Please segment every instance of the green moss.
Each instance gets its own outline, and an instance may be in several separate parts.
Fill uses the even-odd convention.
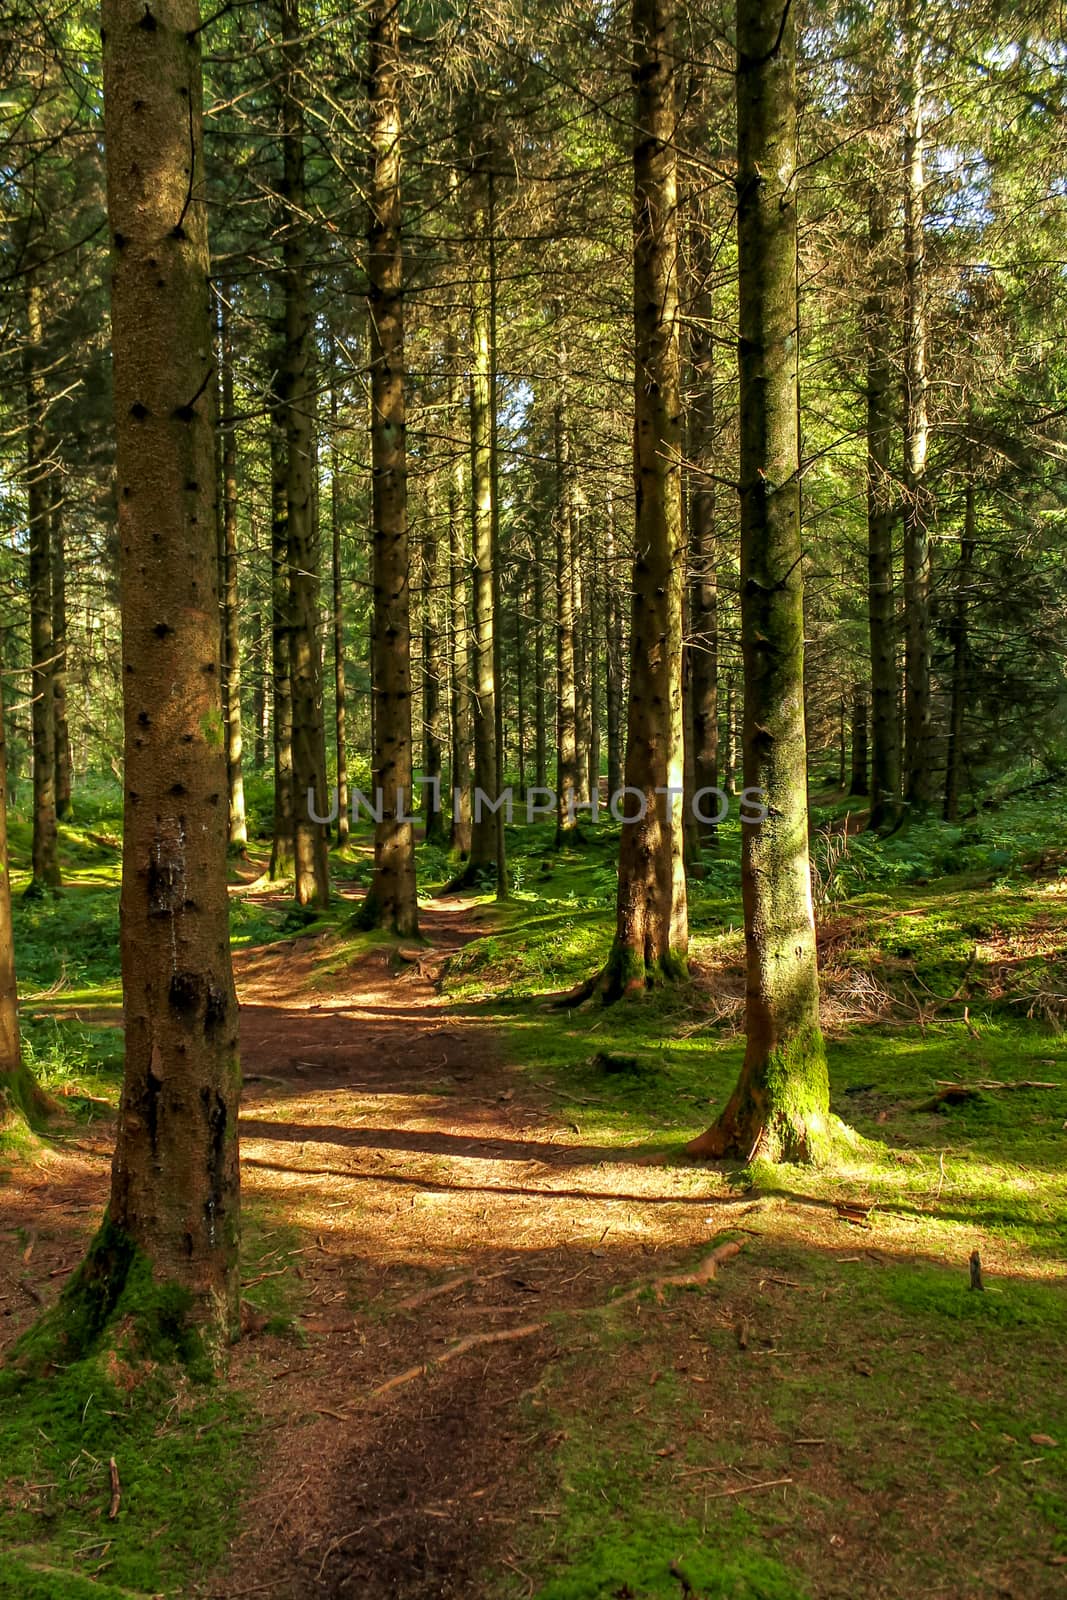
[[[629,1520],[626,1529],[606,1530],[589,1551],[577,1554],[565,1574],[553,1579],[536,1591],[537,1600],[616,1600],[621,1594],[636,1600],[677,1600],[686,1591],[707,1600],[804,1600],[806,1592],[776,1559],[755,1551],[711,1549],[697,1526],[640,1514]]]

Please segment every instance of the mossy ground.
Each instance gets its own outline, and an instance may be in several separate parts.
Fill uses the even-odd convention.
[[[693,979],[605,1009],[559,1010],[548,1002],[603,967],[612,939],[617,828],[554,849],[550,827],[511,830],[512,900],[479,908],[486,931],[452,959],[443,984],[459,1023],[484,1024],[538,1101],[605,1157],[660,1164],[674,1194],[707,1207],[709,1237],[735,1224],[746,1248],[710,1286],[559,1317],[554,1355],[515,1415],[501,1412],[500,1426],[529,1441],[515,1479],[526,1512],[509,1529],[511,1564],[485,1575],[493,1600],[649,1600],[686,1593],[744,1600],[814,1600],[821,1596],[1060,1594],[1067,1561],[1067,1406],[1061,1358],[1067,1321],[1062,1265],[1067,1249],[1067,1051],[1059,1000],[1067,991],[1067,894],[1059,857],[1067,838],[1046,792],[1044,820],[996,813],[958,830],[934,824],[822,854],[818,892],[831,1107],[855,1135],[828,1167],[697,1167],[680,1150],[721,1109],[741,1067],[742,944],[736,833],[727,824],[691,893]],[[0,1395],[0,1451],[7,1481],[0,1597],[189,1593],[190,1574],[222,1553],[246,1478],[268,1445],[259,1415],[227,1387],[194,1382],[169,1358],[128,1386],[127,1375],[92,1352],[45,1379],[23,1379],[17,1404]],[[73,1114],[46,1137],[73,1138],[115,1103],[121,1070],[116,943],[118,854],[103,813],[62,845],[69,886],[58,898],[16,906],[27,1059]],[[234,945],[308,940],[299,983],[309,994],[389,944],[348,928],[344,902],[310,927],[289,922],[279,896],[259,891],[234,895]],[[285,1268],[301,1247],[284,1214],[252,1206],[245,1227],[247,1296],[278,1331],[287,1328],[295,1286]],[[1028,1078],[1053,1088],[985,1089],[942,1111],[924,1109],[942,1080],[1011,1084]],[[365,826],[334,863],[349,882],[367,883],[371,857]],[[440,846],[420,846],[420,887],[440,887],[451,868]],[[116,1456],[124,1489],[118,1520],[107,1520],[109,1456]],[[264,861],[261,840],[233,870],[248,884]],[[968,1256],[980,1249],[987,1289],[969,1290]],[[436,1205],[452,1204],[447,1184],[426,1183]],[[392,1326],[369,1290],[375,1328]]]

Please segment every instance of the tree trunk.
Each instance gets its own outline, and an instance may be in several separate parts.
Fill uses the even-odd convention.
[[[605,647],[607,742],[607,783],[609,804],[621,789],[623,773],[622,748],[622,709],[624,644],[622,632],[622,609],[619,580],[616,567],[615,516],[614,499],[609,489],[606,508],[605,581],[606,598],[605,615],[606,638]]]
[[[33,815],[31,895],[58,887],[61,882],[57,846],[55,709],[51,529],[52,504],[51,467],[45,432],[46,393],[43,366],[44,300],[36,269],[26,273],[27,337],[23,352],[23,371],[27,412],[26,434],[29,567],[30,635],[32,666],[31,715],[33,766]]]
[[[718,787],[718,642],[714,472],[716,443],[711,243],[705,207],[698,205],[692,228],[694,291],[690,317],[689,346],[693,391],[688,414],[689,655],[693,793]],[[716,825],[703,819],[718,812],[713,796],[696,807],[695,826],[701,846],[715,842]]]
[[[271,500],[271,664],[273,716],[274,813],[272,849],[268,874],[274,882],[288,877],[292,871],[293,825],[292,705],[290,669],[290,612],[287,474],[283,409],[272,383],[270,419]]]
[[[575,830],[578,792],[577,711],[573,571],[575,563],[573,480],[565,393],[561,393],[555,409],[556,509],[556,594],[557,760],[556,764],[557,846]],[[566,357],[561,347],[559,368],[566,373]]]
[[[213,355],[207,287],[209,260],[202,151],[199,13],[194,0],[154,0],[149,29],[140,6],[105,0],[102,19],[109,219],[112,241],[111,302],[123,634],[125,813],[120,939],[125,1023],[125,1068],[107,1220],[81,1271],[105,1291],[106,1309],[116,1304],[131,1242],[148,1256],[157,1281],[176,1280],[192,1297],[194,1315],[221,1344],[239,1329],[238,1020],[228,940],[226,759],[221,709],[213,431]]]
[[[471,743],[470,648],[467,596],[468,561],[465,534],[464,451],[457,438],[452,454],[448,490],[449,546],[449,629],[451,697],[450,712],[450,778],[452,791],[450,847],[465,861],[471,849]],[[463,387],[457,340],[450,334],[448,345],[449,377],[449,414],[458,433],[464,422]]]
[[[493,723],[497,788],[503,788],[506,774],[506,755],[504,729],[504,706],[502,569],[500,525],[498,405],[498,354],[497,331],[498,291],[496,259],[495,180],[492,148],[490,144],[487,183],[486,231],[488,264],[489,400],[489,465],[491,544],[491,585],[493,624],[493,673],[496,686]],[[504,808],[498,806],[493,816],[494,828],[496,901],[506,901],[509,892],[506,855]]]
[[[925,474],[928,439],[926,356],[926,283],[924,209],[924,157],[922,39],[909,10],[909,59],[904,132],[905,203],[904,208],[905,320],[904,363],[905,403],[904,496],[905,716],[905,798],[913,808],[921,810],[931,801],[931,717],[930,642],[931,562],[929,527],[933,505]]]
[[[684,972],[688,941],[682,831],[684,739],[682,713],[682,597],[684,572],[681,461],[674,18],[674,0],[633,0],[634,159],[634,471],[636,510],[630,681],[625,768],[626,800],[620,847],[616,934],[603,981],[606,999]]]
[[[851,765],[849,793],[854,796],[865,796],[869,793],[868,776],[868,705],[866,689],[862,683],[853,687],[851,722]]]
[[[954,822],[958,820],[962,784],[963,744],[969,658],[968,599],[974,557],[976,524],[974,483],[969,471],[965,489],[965,517],[959,564],[957,571],[951,630],[951,639],[953,652],[950,718],[943,814],[946,821]]]
[[[590,602],[588,576],[585,566],[584,531],[580,510],[576,504],[575,519],[575,557],[572,570],[574,629],[574,659],[576,694],[576,792],[579,805],[587,806],[590,798],[589,777],[589,758],[592,731],[589,642],[589,620]]]
[[[545,593],[544,566],[540,551],[540,541],[535,538],[533,552],[534,660],[534,785],[540,789],[547,788],[548,756],[548,745],[546,715]]]
[[[72,813],[72,763],[67,701],[67,641],[66,564],[62,496],[53,484],[51,512],[52,596],[53,631],[52,645],[54,662],[53,677],[54,706],[56,815],[59,820],[68,819]]]
[[[336,373],[336,352],[331,342],[330,405],[331,542],[332,624],[335,701],[335,753],[338,797],[337,842],[341,849],[346,844],[350,832],[347,750],[343,580],[341,534],[341,494]]]
[[[49,1110],[48,1099],[35,1083],[21,1058],[7,826],[7,775],[5,725],[3,702],[3,674],[0,670],[0,1131],[11,1117],[30,1119]]]
[[[303,62],[299,0],[281,0],[281,97],[283,173],[281,188],[286,205],[282,250],[285,303],[285,355],[281,384],[286,426],[289,584],[289,663],[292,703],[292,774],[294,885],[296,902],[301,907],[325,907],[329,900],[329,827],[313,818],[328,815],[319,630],[319,540],[313,510],[313,435],[314,389],[310,367],[312,321],[308,282],[304,185]]]
[[[229,808],[229,843],[242,851],[247,844],[242,758],[241,661],[239,616],[237,537],[238,518],[237,451],[234,412],[233,358],[230,325],[230,304],[233,292],[232,283],[224,283],[220,297],[220,348],[222,417],[221,421],[222,451],[223,569],[222,573],[223,657],[225,676],[226,748]]]
[[[747,950],[746,1051],[739,1082],[716,1125],[689,1146],[691,1154],[804,1161],[816,1156],[828,1125],[828,1081],[818,1013],[818,980],[809,865],[803,684],[803,600],[798,419],[795,19],[768,0],[739,0],[737,72],[741,562],[741,620],[745,683],[743,742],[745,787],[761,790],[767,818],[742,826],[742,886]]]
[[[400,167],[400,27],[398,10],[391,0],[373,0],[369,12],[369,86],[373,169],[368,231],[368,299],[370,330],[375,743],[374,748],[374,784],[381,817],[375,824],[375,874],[361,915],[368,926],[382,926],[402,936],[418,931],[413,823],[410,819],[413,790],[408,533]]]
[[[725,743],[724,786],[726,794],[732,797],[737,793],[738,745],[737,740],[738,729],[736,685],[734,671],[730,670],[727,675],[725,715]]]
[[[432,481],[428,486],[426,514],[421,550],[422,602],[422,648],[423,778],[428,780],[424,786],[422,808],[426,841],[444,841],[444,822],[440,796],[442,772],[442,727],[444,662],[438,600],[438,575],[440,544],[436,495]]]
[[[588,776],[588,793],[594,802],[598,802],[600,783],[601,753],[601,682],[599,664],[600,625],[602,610],[601,588],[602,576],[598,569],[596,542],[590,544],[588,579],[588,599],[585,629],[589,699],[589,740],[587,770]]]
[[[886,256],[889,227],[888,202],[881,184],[872,183],[868,208],[868,232],[870,287],[867,299],[867,467],[868,601],[871,671],[871,802],[869,825],[872,830],[894,825],[899,813],[900,781],[900,734],[898,709],[897,639],[894,606],[892,478],[891,474],[893,303]]]
[[[479,874],[495,873],[498,867],[497,814],[488,807],[500,800],[497,735],[496,618],[494,603],[494,570],[492,448],[492,394],[491,287],[488,267],[477,263],[472,275],[472,368],[470,393],[472,554],[473,560],[473,652],[474,793],[470,856],[465,877],[473,883]],[[488,179],[477,173],[473,180],[475,194],[472,235],[479,242],[487,238]]]

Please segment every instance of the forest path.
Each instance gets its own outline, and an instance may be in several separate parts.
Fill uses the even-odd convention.
[[[274,1236],[246,1292],[254,1302],[259,1272],[297,1272],[307,1347],[265,1332],[239,1346],[236,1371],[268,1424],[258,1443],[262,1470],[226,1571],[198,1591],[225,1600],[246,1596],[361,1596],[368,1600],[469,1600],[493,1593],[492,1574],[518,1570],[509,1541],[513,1527],[537,1510],[523,1506],[519,1462],[551,1448],[550,1422],[538,1427],[538,1376],[572,1323],[553,1323],[553,1314],[604,1303],[613,1283],[645,1281],[709,1239],[724,1217],[711,1218],[707,1177],[640,1163],[621,1149],[587,1144],[577,1124],[561,1121],[508,1061],[506,1036],[439,997],[436,981],[447,957],[484,929],[492,911],[449,897],[419,912],[427,950],[408,962],[386,945],[338,973],[329,974],[330,943],[307,939],[253,949],[236,956],[246,1087],[241,1128],[245,1203]],[[375,1389],[471,1336],[517,1331],[519,1337],[481,1344],[378,1396]]]

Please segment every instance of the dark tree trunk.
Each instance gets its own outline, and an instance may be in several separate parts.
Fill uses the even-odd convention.
[[[851,765],[849,793],[854,796],[865,796],[869,793],[868,774],[868,703],[866,689],[862,683],[853,687],[851,717]]]
[[[222,471],[222,503],[223,555],[222,578],[223,656],[225,679],[225,701],[229,831],[229,844],[243,850],[247,842],[242,758],[243,752],[241,700],[241,657],[239,613],[237,539],[238,515],[237,450],[234,411],[233,357],[230,327],[230,304],[233,292],[233,284],[225,283],[220,298],[220,328]]]
[[[68,819],[72,813],[72,762],[67,703],[67,639],[66,566],[62,497],[53,484],[51,515],[52,595],[53,633],[52,649],[54,661],[53,680],[54,702],[56,815],[59,820]]]
[[[323,907],[329,902],[329,826],[313,819],[328,814],[319,629],[319,543],[313,503],[314,442],[313,437],[314,389],[311,370],[312,322],[308,280],[305,205],[305,159],[302,99],[304,70],[299,0],[281,0],[282,195],[286,203],[282,251],[285,304],[285,358],[281,377],[286,430],[289,582],[289,663],[292,710],[292,773],[294,886],[297,905]]]
[[[540,540],[535,538],[533,555],[534,615],[534,785],[541,790],[547,787],[548,758],[546,675],[545,629],[545,597],[544,566],[540,551]]]
[[[268,872],[272,881],[287,878],[293,870],[293,846],[292,699],[290,669],[290,614],[287,470],[286,459],[284,411],[272,384],[272,399],[270,415],[271,508],[271,661],[273,718],[274,815],[272,850]]]
[[[32,1118],[48,1109],[48,1099],[37,1086],[22,1061],[20,1039],[7,827],[7,773],[3,687],[3,674],[0,670],[0,1132],[11,1118]]]
[[[607,999],[684,971],[688,940],[683,850],[682,602],[684,563],[681,482],[681,414],[679,337],[674,12],[673,0],[633,0],[634,165],[634,472],[636,511],[630,679],[625,770],[627,820],[621,834],[615,942],[603,978]]]
[[[928,436],[926,353],[926,280],[924,210],[925,205],[922,40],[918,24],[911,18],[904,138],[905,197],[904,212],[905,315],[904,366],[905,394],[904,487],[905,720],[905,800],[920,811],[930,802],[931,722],[930,637],[931,572],[930,530],[932,502],[926,475]]]
[[[46,391],[43,367],[44,297],[36,268],[26,273],[27,336],[22,358],[27,412],[26,437],[26,471],[29,535],[29,585],[32,676],[31,712],[33,771],[33,816],[30,894],[58,887],[61,881],[57,847],[55,708],[51,530],[52,510],[52,471],[45,432]]]
[[[561,393],[555,409],[556,513],[556,641],[557,759],[556,763],[557,845],[575,829],[578,791],[577,702],[573,571],[575,564],[575,536],[574,487],[565,393]],[[565,354],[560,350],[560,370],[566,372]]]
[[[623,616],[616,552],[614,499],[609,490],[606,513],[605,576],[606,605],[605,610],[605,651],[607,746],[607,783],[609,802],[621,791],[623,774],[622,719],[624,643],[622,622]]]
[[[338,798],[337,843],[343,849],[350,832],[347,751],[347,699],[345,666],[340,457],[338,446],[338,419],[336,373],[336,353],[331,345],[330,419],[331,527],[331,610],[335,699],[334,733]]]
[[[148,1256],[158,1281],[177,1280],[191,1295],[195,1314],[220,1342],[237,1335],[239,1323],[238,1020],[228,940],[226,762],[221,709],[213,429],[213,355],[207,286],[209,261],[202,153],[199,13],[194,0],[153,0],[151,29],[139,11],[117,0],[103,0],[103,39],[109,223],[113,245],[111,287],[122,616],[125,737],[125,815],[120,939],[125,1023],[125,1068],[107,1221],[83,1271],[101,1280],[113,1305],[130,1241]]]
[[[797,368],[796,53],[794,15],[767,0],[738,0],[737,64],[741,562],[741,622],[745,680],[744,787],[762,791],[767,817],[742,826],[742,886],[747,950],[746,1051],[739,1082],[716,1125],[689,1146],[691,1154],[777,1160],[813,1160],[827,1136],[829,1100],[826,1064],[819,1024],[819,996],[809,863],[803,684],[804,637]]]
[[[958,821],[962,779],[964,735],[969,659],[968,605],[975,547],[976,527],[974,480],[969,474],[965,489],[965,521],[956,581],[951,628],[952,658],[952,680],[946,778],[943,810],[944,820],[951,822]]]
[[[692,794],[718,786],[718,649],[715,467],[716,435],[711,244],[705,207],[698,204],[692,231],[692,251],[694,290],[690,316],[689,346],[693,391],[688,414],[689,658],[690,727],[692,744]],[[718,810],[713,796],[700,803],[694,823],[701,846],[714,842],[716,824],[703,820]]]
[[[421,551],[422,603],[422,688],[423,744],[422,776],[428,781],[424,784],[422,808],[426,841],[444,842],[444,819],[440,796],[443,751],[442,728],[444,705],[443,685],[445,667],[438,595],[440,542],[436,496],[431,483],[427,493],[427,507]]]
[[[497,617],[494,604],[494,486],[492,473],[493,387],[491,320],[492,286],[488,263],[476,263],[472,276],[472,366],[470,396],[472,557],[473,561],[473,643],[472,702],[474,733],[474,795],[469,863],[465,876],[471,882],[481,873],[498,871],[498,823],[503,817],[489,808],[499,800],[500,777],[497,734]],[[474,178],[473,237],[481,244],[489,235],[488,179],[478,172]]]
[[[413,824],[410,820],[413,790],[410,636],[410,570],[408,529],[400,166],[400,17],[393,0],[373,0],[369,14],[369,83],[373,168],[368,240],[368,301],[370,329],[375,741],[374,784],[382,818],[375,825],[375,873],[363,910],[363,921],[403,935],[415,934],[418,924]]]
[[[450,715],[451,847],[463,860],[469,856],[471,844],[471,767],[470,642],[468,624],[468,560],[465,532],[464,451],[458,441],[453,448],[448,487],[449,552],[449,629],[451,694]],[[449,413],[457,433],[463,428],[465,410],[457,340],[449,338]]]
[[[888,201],[881,186],[874,184],[869,197],[868,226],[870,288],[867,299],[867,463],[868,601],[871,671],[871,802],[869,826],[878,830],[897,821],[900,797],[900,732],[898,710],[897,632],[894,610],[893,533],[894,516],[891,472],[893,316],[893,299],[886,256],[889,231]]]

